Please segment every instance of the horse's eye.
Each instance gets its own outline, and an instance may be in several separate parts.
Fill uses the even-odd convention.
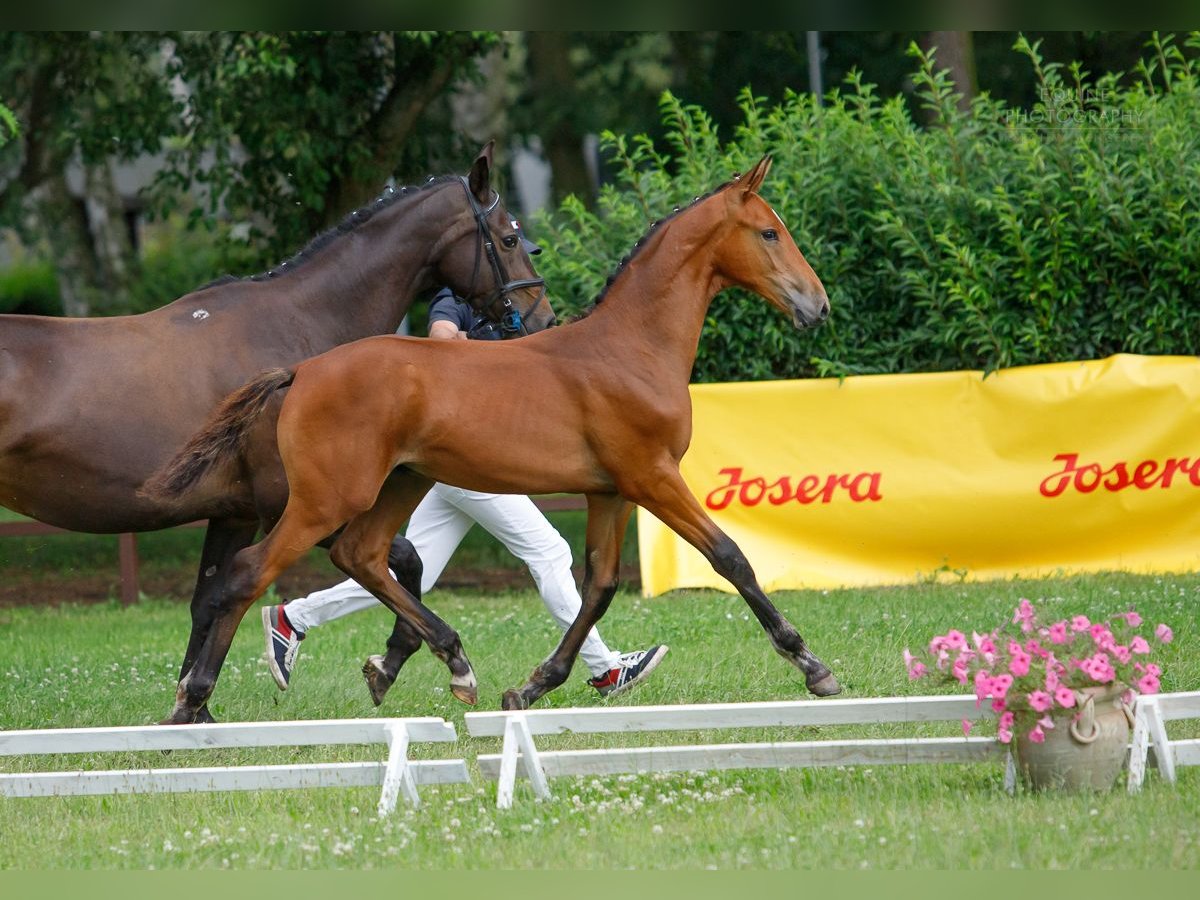
[[[512,249],[516,247],[518,242],[518,239],[516,235],[507,235],[502,240],[503,246],[508,249]]]
[[[769,241],[778,241],[778,232],[774,229],[766,229],[760,233],[764,240]]]

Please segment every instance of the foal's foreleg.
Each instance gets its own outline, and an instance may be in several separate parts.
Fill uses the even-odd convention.
[[[393,537],[432,485],[432,481],[410,472],[397,470],[387,478],[373,507],[350,521],[330,552],[332,561],[387,606],[411,628],[451,670],[450,689],[457,699],[472,705],[477,701],[477,681],[456,631],[420,602],[418,598],[388,573],[388,553]]]
[[[371,655],[362,668],[374,705],[379,706],[398,676],[400,670],[410,656],[421,647],[421,637],[403,617],[397,615],[392,633],[388,639],[386,655]],[[402,535],[397,535],[393,538],[388,554],[388,567],[394,573],[399,584],[414,597],[421,598],[422,563],[413,545]]]
[[[535,669],[524,686],[504,693],[502,704],[505,709],[524,709],[565,681],[590,630],[605,614],[617,589],[621,545],[633,505],[618,495],[588,495],[588,510],[585,573],[579,613],[553,653]]]
[[[804,673],[808,690],[819,697],[840,693],[841,687],[833,674],[807,647],[802,637],[772,604],[760,587],[748,561],[738,546],[712,522],[690,491],[676,469],[659,468],[652,478],[639,479],[636,501],[701,552],[717,573],[731,582],[744,599],[768,635],[776,651]]]

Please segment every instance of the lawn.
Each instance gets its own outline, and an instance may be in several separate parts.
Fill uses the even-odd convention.
[[[90,798],[0,799],[0,868],[383,868],[634,868],[1195,867],[1200,861],[1200,777],[1185,769],[1175,790],[1151,776],[1142,795],[1006,796],[1000,765],[978,765],[694,773],[555,780],[553,800],[537,803],[523,783],[509,812],[494,809],[494,787],[486,782],[423,789],[424,806],[377,820],[374,789]],[[1106,615],[1132,607],[1175,628],[1176,640],[1168,649],[1164,691],[1200,687],[1197,617],[1200,577],[1102,575],[1046,581],[919,585],[892,589],[778,593],[774,599],[839,676],[849,697],[927,692],[932,685],[906,681],[900,651],[952,626],[990,627],[1007,617],[1022,595],[1044,605],[1048,614]],[[131,609],[112,603],[0,609],[1,727],[24,728],[149,723],[168,712],[186,631],[187,606],[176,599],[149,599]],[[465,736],[461,706],[448,694],[446,669],[427,652],[414,658],[379,711],[372,706],[357,669],[366,654],[381,651],[390,621],[381,609],[329,624],[306,640],[291,690],[278,693],[263,664],[257,612],[252,610],[235,641],[211,706],[220,721],[411,715],[443,715]],[[673,650],[645,686],[612,702],[638,704],[789,699],[805,696],[801,675],[778,658],[739,598],[708,592],[681,592],[649,600],[620,593],[601,629],[609,643],[625,650],[665,641]],[[488,594],[444,590],[429,601],[458,628],[479,675],[481,706],[495,708],[503,689],[519,682],[556,641],[554,626],[531,591]],[[0,760],[7,771],[47,767],[116,768],[310,760],[330,750],[285,749],[108,755],[94,759]],[[497,741],[462,738],[457,744],[416,747],[416,755],[472,757],[499,749]],[[797,739],[795,731],[645,735],[642,740]],[[578,672],[542,705],[591,705],[600,702]],[[899,725],[804,729],[800,737],[889,736]],[[596,746],[596,737],[543,739],[546,747]],[[334,748],[336,759],[367,759],[373,748]],[[927,734],[953,734],[954,724],[925,727]],[[1199,723],[1183,722],[1176,733],[1195,737]]]

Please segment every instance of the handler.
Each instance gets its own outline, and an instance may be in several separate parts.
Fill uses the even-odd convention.
[[[570,547],[528,496],[489,494],[436,483],[411,515],[405,537],[412,543],[423,564],[421,595],[433,589],[455,549],[477,522],[529,567],[545,607],[564,633],[579,613],[581,600],[572,575]],[[300,642],[312,628],[345,615],[376,606],[380,601],[351,578],[332,587],[280,605],[262,608],[268,666],[280,690],[286,690],[298,656]],[[664,644],[624,654],[610,649],[592,627],[579,653],[592,676],[588,683],[603,696],[612,696],[634,687],[652,672],[670,649]],[[430,304],[430,339],[500,339],[500,331],[446,289],[441,290]],[[536,255],[541,249],[521,236],[528,254]]]

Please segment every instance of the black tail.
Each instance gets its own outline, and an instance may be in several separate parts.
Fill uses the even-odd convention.
[[[265,372],[224,399],[206,424],[168,464],[148,479],[141,489],[141,494],[158,499],[176,498],[193,486],[216,465],[224,459],[237,454],[242,450],[247,431],[266,406],[274,392],[291,384],[295,371],[288,369],[274,369]]]

